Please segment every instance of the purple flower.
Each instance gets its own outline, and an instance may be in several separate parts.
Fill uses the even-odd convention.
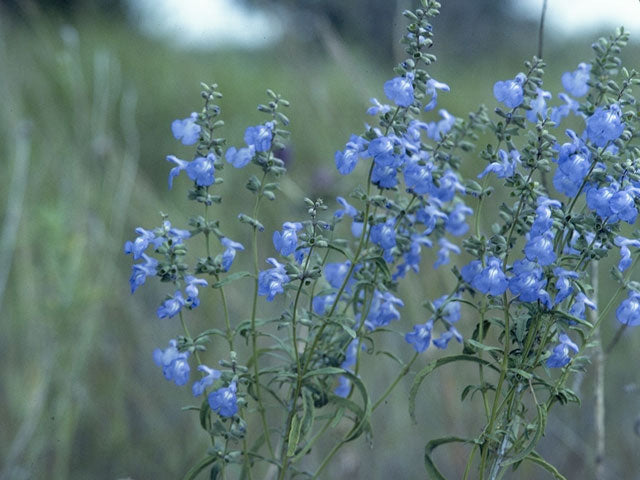
[[[157,309],[157,314],[158,318],[171,318],[180,312],[181,308],[186,304],[186,302],[180,290],[177,290],[173,296],[164,301],[162,305]]]
[[[578,346],[564,333],[559,335],[559,344],[554,347],[552,355],[546,360],[546,366],[550,368],[558,368],[563,367],[569,363],[571,359],[569,356],[569,350],[573,350],[576,354],[579,351]]]
[[[237,386],[235,381],[232,381],[228,387],[221,388],[213,392],[208,395],[208,401],[210,408],[221,416],[227,418],[232,417],[238,412],[237,399]]]
[[[267,262],[271,264],[275,268],[259,272],[258,281],[258,295],[267,297],[267,301],[272,301],[277,293],[284,293],[284,285],[290,281],[290,279],[286,273],[283,265],[273,258],[268,258]]]
[[[546,266],[552,264],[556,259],[556,254],[554,250],[554,234],[552,230],[548,230],[539,235],[530,237],[525,246],[524,249],[525,254],[528,260],[533,261],[537,261],[542,266]]]
[[[192,392],[195,397],[197,397],[203,394],[206,388],[212,385],[216,379],[220,378],[221,372],[215,369],[212,369],[204,365],[199,365],[197,369],[201,371],[206,373],[206,375],[192,385]]]
[[[230,163],[236,168],[242,168],[248,164],[251,160],[255,154],[255,147],[253,146],[238,149],[235,147],[230,147],[225,154],[225,157],[228,163]]]
[[[450,261],[450,253],[453,252],[460,255],[460,248],[456,245],[450,242],[445,238],[441,237],[438,242],[441,248],[438,251],[438,256],[434,264],[433,268],[436,269],[443,265],[447,265]]]
[[[190,308],[195,308],[199,305],[200,301],[198,295],[199,292],[197,286],[206,286],[208,285],[207,281],[203,279],[199,279],[193,276],[189,275],[185,277],[186,288],[185,286],[185,292],[187,295],[186,304],[190,306]]]
[[[589,87],[587,83],[590,77],[590,71],[592,67],[590,64],[580,63],[575,71],[571,72],[565,72],[562,76],[561,80],[563,86],[568,93],[576,97],[584,96],[588,91]]]
[[[296,232],[302,228],[302,224],[298,222],[284,222],[282,233],[278,231],[275,231],[273,237],[273,242],[276,249],[283,256],[287,256],[295,252],[298,240]]]
[[[463,203],[457,203],[454,208],[449,214],[445,225],[445,229],[454,236],[462,236],[468,231],[469,227],[465,221],[466,215],[473,215],[473,210]]]
[[[189,351],[179,352],[177,348],[177,341],[173,339],[169,341],[169,347],[164,350],[158,349],[154,350],[153,355],[154,362],[163,369],[163,374],[166,379],[173,382],[178,386],[184,385],[188,382],[190,371],[188,361]]]
[[[500,149],[498,152],[499,162],[491,162],[478,176],[478,178],[482,178],[489,173],[492,172],[499,178],[511,178],[515,173],[517,166],[521,164],[520,155],[516,149],[512,150],[509,155],[504,150]]]
[[[158,261],[154,258],[150,257],[143,253],[140,255],[144,261],[143,263],[134,264],[132,268],[132,273],[129,281],[132,295],[138,287],[145,283],[147,276],[155,276],[157,272]]]
[[[509,108],[515,108],[522,104],[524,98],[523,85],[526,80],[526,76],[522,73],[519,73],[513,80],[499,81],[494,84],[493,93],[496,100],[505,104]]]
[[[414,75],[412,72],[408,72],[404,77],[396,77],[384,83],[384,91],[386,96],[398,106],[403,107],[408,107],[414,102],[414,94],[413,83]]]
[[[189,117],[182,119],[174,120],[171,125],[172,134],[177,140],[181,140],[183,145],[193,145],[198,141],[201,130],[200,126],[196,124],[198,117],[198,113],[194,112]]]
[[[230,239],[226,237],[222,237],[221,244],[225,247],[225,251],[222,255],[222,267],[224,271],[228,271],[232,264],[238,250],[244,250],[244,246],[241,244]]]
[[[551,100],[552,96],[550,92],[543,90],[538,87],[536,88],[537,98],[530,100],[530,104],[531,110],[526,111],[526,118],[531,122],[536,124],[539,115],[543,119],[545,119],[547,115],[547,100]]]
[[[618,104],[613,104],[607,109],[600,107],[596,109],[592,116],[587,119],[587,124],[586,133],[589,140],[599,147],[603,147],[609,142],[615,140],[621,135],[624,130],[625,125],[622,121],[622,113]]]
[[[633,291],[629,291],[628,298],[622,301],[616,312],[616,317],[619,322],[625,325],[632,326],[640,325],[640,293]]]
[[[632,246],[640,249],[640,240],[636,239],[628,239],[624,237],[620,236],[616,236],[614,240],[614,244],[620,247],[621,259],[618,265],[619,272],[624,272],[632,263],[631,257],[631,253],[629,247]]]
[[[426,84],[426,95],[431,97],[430,101],[424,106],[424,111],[428,111],[432,110],[436,107],[437,103],[437,90],[441,90],[446,92],[450,91],[450,87],[446,84],[438,81],[434,79],[429,79]]]
[[[450,340],[454,337],[460,344],[464,339],[454,326],[450,326],[447,332],[443,333],[439,338],[433,340],[433,344],[440,349],[446,349]]]
[[[424,352],[428,347],[431,341],[431,334],[433,326],[433,321],[430,320],[424,324],[414,325],[413,331],[405,334],[405,341],[411,345],[419,353]]]
[[[248,147],[253,147],[256,152],[267,152],[271,147],[273,132],[275,126],[274,122],[268,122],[262,125],[251,126],[246,129],[244,136],[244,140]]]

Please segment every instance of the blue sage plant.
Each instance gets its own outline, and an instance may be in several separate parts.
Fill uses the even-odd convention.
[[[416,400],[421,386],[433,370],[450,363],[471,363],[479,382],[463,388],[462,402],[476,400],[485,427],[464,437],[425,438],[425,465],[430,479],[444,479],[431,457],[433,449],[456,441],[470,447],[464,478],[498,478],[527,461],[539,465],[557,479],[566,478],[536,452],[551,406],[580,401],[566,385],[572,373],[586,369],[592,336],[613,310],[621,331],[640,324],[640,284],[631,280],[640,247],[640,232],[631,230],[640,207],[640,149],[638,145],[638,107],[632,89],[640,83],[638,72],[624,68],[617,55],[628,39],[623,29],[593,45],[596,57],[561,76],[565,91],[554,96],[543,88],[543,60],[535,57],[513,78],[496,82],[493,91],[497,104],[492,117],[483,105],[463,119],[435,108],[450,86],[430,76],[432,33],[431,21],[441,7],[435,0],[421,0],[421,8],[403,13],[409,22],[403,41],[408,55],[382,89],[386,98],[371,100],[370,123],[336,152],[334,160],[338,173],[354,177],[354,191],[334,199],[303,199],[308,214],[303,218],[283,218],[280,229],[268,233],[260,220],[264,200],[275,200],[286,167],[277,154],[288,138],[287,100],[268,89],[268,103],[257,106],[267,120],[246,129],[242,146],[228,146],[218,133],[222,127],[219,86],[202,84],[203,108],[170,125],[175,139],[195,149],[190,160],[169,156],[169,189],[176,181],[188,181],[195,214],[181,225],[163,216],[159,228],[136,228],[137,237],[124,245],[134,262],[130,283],[132,293],[153,276],[170,285],[156,312],[159,318],[179,318],[183,330],[151,356],[165,377],[200,402],[190,409],[211,441],[201,460],[186,472],[184,479],[193,479],[206,470],[210,478],[317,478],[346,443],[372,435],[371,417],[405,376],[414,376],[406,407],[412,417],[421,414]],[[236,217],[248,229],[244,238],[230,238],[214,213],[226,194],[221,175],[226,164],[247,172],[246,190],[253,198],[253,209]],[[423,300],[426,311],[423,319],[402,319],[404,304],[397,286],[414,275],[450,266],[454,288]],[[361,371],[363,363],[378,362],[377,351],[392,355],[401,364],[397,376],[379,397],[372,399]],[[214,292],[220,304],[210,329],[192,335],[188,327],[190,316],[199,315],[200,296]],[[594,285],[600,261],[616,256],[611,274],[619,289],[600,307]],[[313,466],[306,455],[338,425],[349,425],[343,437]],[[402,352],[386,353],[385,339],[400,332],[406,341]],[[229,306],[228,289],[250,290],[246,304]],[[456,351],[417,368],[428,349]],[[237,271],[233,263],[240,254],[251,260],[253,271]],[[477,178],[464,179],[460,172],[462,163],[477,166]],[[436,261],[427,267],[422,260],[423,249],[434,249]],[[491,140],[479,153],[474,153],[479,133]],[[215,336],[225,342],[226,350],[209,348]],[[569,117],[578,128],[562,130]]]

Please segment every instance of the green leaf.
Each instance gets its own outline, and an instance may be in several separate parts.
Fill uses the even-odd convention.
[[[210,465],[216,461],[217,456],[207,456],[195,465],[187,472],[183,478],[183,480],[192,480],[196,478],[199,474],[201,472]]]
[[[313,376],[324,375],[334,375],[345,374],[346,370],[336,367],[324,367],[319,369],[308,372],[304,375],[303,380],[309,378]]]
[[[210,480],[217,480],[219,475],[220,474],[222,469],[219,463],[215,462],[213,465],[210,472]]]
[[[540,466],[546,470],[553,475],[556,480],[568,480],[561,474],[560,474],[556,468],[541,457],[538,453],[534,451],[529,454],[526,459]]]
[[[547,415],[546,408],[541,404],[537,404],[537,419],[535,432],[527,447],[516,455],[501,462],[504,467],[524,460],[532,452],[544,433],[546,425]]]
[[[437,368],[446,364],[459,361],[465,361],[477,363],[487,366],[497,371],[500,370],[489,361],[472,355],[461,354],[442,358],[430,363],[417,373],[410,390],[409,399],[409,413],[414,422],[416,421],[415,416],[415,405],[417,393],[421,384],[427,376]]]
[[[217,289],[223,286],[236,280],[244,278],[249,276],[253,277],[254,275],[252,273],[245,271],[239,271],[241,272],[236,272],[227,276],[223,279],[213,284],[212,287]]]
[[[298,442],[300,434],[301,423],[299,418],[297,414],[293,416],[288,438],[287,456],[290,457],[294,455]]]
[[[206,396],[205,397],[201,405],[199,419],[200,417],[200,423],[202,427],[205,431],[208,431],[209,429],[207,420],[209,415],[210,409]]]
[[[467,343],[468,344],[477,349],[490,352],[492,351],[501,353],[503,352],[501,348],[489,346],[472,339],[466,339],[465,342],[465,347]]]
[[[431,458],[431,455],[434,449],[441,445],[452,443],[477,443],[473,440],[470,440],[465,438],[450,436],[451,437],[446,437],[435,439],[427,443],[425,447],[425,455],[424,459],[425,463],[425,467],[428,473],[428,478],[431,480],[447,480],[439,471]]]

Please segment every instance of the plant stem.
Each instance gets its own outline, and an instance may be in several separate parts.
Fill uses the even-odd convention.
[[[374,404],[372,407],[372,412],[376,410],[376,409],[388,396],[394,389],[402,378],[407,375],[412,365],[418,357],[419,353],[416,352],[411,359],[402,369],[400,373],[394,381],[389,386],[378,400]]]

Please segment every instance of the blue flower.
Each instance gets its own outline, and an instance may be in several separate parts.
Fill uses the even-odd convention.
[[[541,235],[550,230],[553,224],[551,208],[561,208],[561,203],[556,200],[552,200],[547,197],[539,196],[537,200],[536,216],[531,228],[530,235],[535,236]]]
[[[574,290],[570,279],[574,279],[579,277],[578,273],[574,271],[570,271],[565,269],[561,267],[555,267],[553,272],[556,277],[556,281],[555,285],[557,292],[554,304],[559,304],[571,294]]]
[[[441,237],[438,242],[440,247],[436,261],[434,264],[433,268],[436,269],[440,266],[449,264],[450,260],[450,253],[452,252],[460,255],[460,248],[456,245],[450,242],[445,238]]]
[[[590,77],[590,71],[592,67],[590,64],[580,63],[575,71],[571,72],[566,72],[561,76],[562,85],[568,93],[576,97],[584,96],[589,90],[588,82]]]
[[[491,162],[478,176],[478,178],[482,178],[489,173],[492,172],[499,178],[511,178],[515,173],[517,166],[521,164],[520,155],[518,151],[514,149],[508,154],[504,150],[500,149],[498,153],[499,162]]]
[[[496,100],[503,103],[508,107],[513,109],[522,104],[524,98],[523,85],[526,80],[526,76],[522,73],[519,73],[513,80],[499,81],[494,84],[493,93]]]
[[[514,262],[512,272],[514,276],[509,279],[509,288],[514,296],[518,297],[521,302],[534,302],[539,301],[550,309],[551,307],[551,300],[549,295],[545,289],[547,281],[541,268],[536,264],[527,260],[522,259]]]
[[[554,248],[554,234],[552,230],[548,230],[540,235],[530,237],[525,246],[524,249],[525,254],[528,260],[532,261],[536,261],[542,266],[546,266],[552,264],[557,258]]]
[[[429,126],[428,124],[413,118],[410,122],[404,135],[402,136],[401,141],[404,149],[412,154],[416,155],[416,160],[421,160],[426,161],[430,158],[428,152],[421,150],[421,133],[428,130]]]
[[[408,72],[404,77],[396,77],[384,83],[384,91],[386,96],[398,106],[403,107],[408,107],[414,102],[414,92],[413,85],[414,75],[412,72]]]
[[[395,306],[403,307],[404,305],[401,299],[397,298],[388,291],[383,294],[379,291],[375,290],[369,313],[365,321],[365,326],[371,330],[388,325],[392,321],[400,319],[400,314]]]
[[[413,331],[405,334],[405,341],[411,345],[412,345],[416,352],[421,353],[427,349],[431,341],[431,334],[433,326],[433,321],[429,320],[424,324],[418,324],[413,327]]]
[[[492,256],[487,259],[486,265],[483,269],[481,260],[474,260],[461,269],[461,274],[464,280],[474,288],[482,293],[494,296],[502,294],[506,291],[508,284],[506,277],[502,269],[502,263],[500,259]]]
[[[192,385],[192,392],[195,397],[197,397],[203,394],[206,388],[212,385],[216,379],[220,378],[221,372],[215,369],[212,369],[204,365],[199,365],[197,369],[201,371],[206,373],[206,375]]]
[[[587,205],[590,209],[595,211],[602,219],[611,217],[613,213],[610,207],[610,201],[616,191],[613,187],[605,186],[598,188],[594,186],[587,189],[586,196]]]
[[[297,249],[294,253],[294,258],[296,262],[300,265],[301,265],[305,257],[309,254],[311,248],[307,247],[305,248],[301,248]]]
[[[427,136],[435,141],[439,141],[451,130],[455,123],[456,117],[452,115],[447,111],[442,108],[439,113],[443,120],[436,122],[431,122],[427,124]]]
[[[366,141],[361,137],[354,135],[352,135],[349,142],[347,143],[344,151],[339,151],[335,153],[335,164],[340,174],[345,175],[349,174],[354,170],[358,160],[362,157],[365,150],[365,145]]]
[[[325,311],[332,306],[335,301],[336,294],[331,294],[327,295],[319,295],[314,297],[312,303],[313,312],[319,315],[324,315]]]
[[[539,115],[543,119],[545,119],[547,115],[547,100],[551,99],[552,97],[551,93],[547,91],[540,89],[538,86],[536,89],[537,98],[530,100],[530,104],[531,110],[526,111],[526,118],[531,122],[536,124]]]
[[[251,126],[246,129],[244,136],[244,140],[248,147],[253,147],[256,152],[265,152],[271,149],[273,130],[275,126],[274,122],[268,122],[262,125]]]
[[[632,246],[640,249],[640,240],[636,239],[628,239],[624,237],[620,236],[616,236],[614,240],[615,245],[620,246],[621,259],[618,265],[619,272],[623,272],[632,264],[631,253],[629,247]]]
[[[186,170],[187,175],[199,186],[209,186],[213,184],[215,179],[214,175],[215,171],[214,162],[216,157],[210,152],[206,157],[197,157],[187,165]]]
[[[158,261],[157,260],[142,253],[141,256],[145,263],[134,264],[132,268],[132,274],[129,281],[132,295],[138,287],[144,284],[147,276],[155,276],[157,272]]]
[[[457,176],[451,169],[447,169],[440,178],[433,182],[429,192],[432,196],[444,203],[452,200],[457,192],[465,192],[465,188],[459,181]]]
[[[371,228],[370,238],[373,243],[378,245],[386,251],[387,251],[394,247],[396,244],[395,218],[389,218],[386,222],[375,225]]]
[[[446,349],[450,340],[454,337],[460,344],[464,339],[454,326],[450,326],[447,332],[443,333],[439,338],[433,340],[433,344],[440,349]]]
[[[569,311],[570,314],[578,318],[585,319],[585,311],[587,306],[593,310],[596,310],[597,308],[596,304],[587,297],[584,293],[580,292],[575,296],[574,302]]]
[[[628,298],[622,301],[616,312],[616,317],[619,322],[625,325],[632,326],[640,325],[640,293],[633,291],[629,291]]]
[[[469,227],[465,220],[466,216],[473,214],[473,210],[463,203],[457,203],[453,209],[449,214],[445,225],[445,229],[454,236],[462,236],[468,231]]]
[[[433,187],[431,171],[433,169],[433,165],[430,161],[422,166],[418,161],[410,160],[405,166],[403,173],[406,187],[413,192],[419,195],[427,194]]]
[[[426,84],[426,95],[431,97],[430,101],[424,106],[424,111],[428,111],[432,110],[436,107],[437,103],[437,90],[441,90],[446,92],[450,91],[450,87],[446,83],[439,82],[434,79],[429,79]]]
[[[368,154],[373,158],[377,165],[381,167],[394,166],[397,162],[397,158],[394,153],[394,149],[397,139],[397,138],[390,136],[380,136],[370,141],[368,148]]]
[[[376,98],[370,98],[370,102],[374,105],[368,109],[366,113],[369,115],[379,115],[377,114],[383,115],[391,110],[390,106],[385,104],[381,104]]]
[[[298,240],[296,232],[302,228],[302,224],[298,222],[284,222],[282,233],[278,231],[275,231],[273,237],[273,242],[276,249],[283,256],[287,256],[295,252]]]
[[[189,163],[188,161],[182,160],[178,158],[173,155],[168,155],[165,160],[175,163],[177,166],[171,169],[169,174],[168,181],[169,189],[172,189],[173,181],[174,178],[179,175],[182,170],[185,170]]]
[[[171,318],[180,312],[181,308],[185,306],[186,302],[180,290],[177,290],[173,296],[164,301],[162,305],[157,309],[157,314],[158,318]]]
[[[458,300],[459,298],[457,295],[452,297],[445,305],[445,301],[450,297],[447,295],[443,295],[434,301],[433,304],[436,309],[441,309],[441,317],[449,323],[454,323],[458,322],[461,316],[461,308],[460,304]]]
[[[373,169],[371,178],[371,182],[381,188],[394,188],[397,184],[397,177],[396,179],[397,170],[396,166],[381,166],[376,163]]]
[[[424,224],[426,228],[424,235],[429,235],[435,228],[439,219],[443,220],[446,224],[447,215],[441,211],[442,202],[436,198],[429,198],[430,204],[423,207],[416,212],[416,221]]]
[[[571,359],[569,356],[569,350],[573,350],[576,354],[579,351],[578,346],[564,333],[559,335],[559,344],[554,347],[552,355],[546,360],[546,366],[550,368],[559,368],[563,367],[569,363]]]
[[[609,142],[615,140],[621,135],[624,130],[625,125],[622,121],[622,113],[618,104],[613,104],[607,109],[599,107],[595,110],[592,116],[587,119],[587,126],[586,130],[587,138],[595,145],[599,147],[603,147]]]
[[[189,351],[179,352],[177,348],[177,341],[173,339],[169,341],[169,347],[164,350],[158,349],[154,350],[153,355],[154,362],[163,369],[163,374],[166,379],[173,382],[178,386],[184,385],[188,382],[190,371],[188,360],[189,355]]]
[[[224,271],[228,271],[230,268],[236,255],[236,250],[244,250],[244,246],[241,244],[230,239],[226,237],[222,237],[220,241],[223,246],[225,247],[225,251],[222,255],[222,267]]]
[[[563,144],[559,149],[559,153],[558,160],[554,159],[558,164],[558,169],[555,174],[553,179],[553,183],[557,190],[570,197],[575,197],[578,193],[583,181],[591,166],[591,153],[584,143],[573,131],[568,129],[566,132],[573,142]]]
[[[404,262],[398,265],[397,270],[392,277],[394,281],[398,278],[403,278],[408,270],[410,269],[417,273],[419,270],[419,266],[421,259],[421,246],[425,245],[432,248],[432,243],[424,234],[411,234],[411,242],[409,250],[403,254]]]
[[[551,107],[550,119],[557,127],[561,122],[561,121],[571,113],[578,114],[579,103],[567,95],[563,93],[559,93],[558,97],[566,103],[560,106]]]
[[[290,281],[290,279],[286,273],[283,265],[273,258],[268,258],[267,262],[271,264],[275,268],[259,272],[258,281],[258,295],[267,297],[267,301],[272,301],[277,293],[284,293],[284,285]]]
[[[192,112],[189,118],[174,120],[171,125],[172,134],[177,140],[181,140],[183,145],[193,145],[198,141],[201,130],[200,126],[196,124],[198,117],[198,113]]]
[[[627,187],[626,189],[616,192],[611,198],[609,202],[609,206],[613,214],[613,221],[621,220],[633,225],[635,222],[638,213],[635,204],[635,197],[638,193],[638,189],[634,187]]]
[[[351,383],[349,379],[345,376],[341,375],[338,379],[339,384],[334,390],[335,395],[340,396],[338,397],[346,398],[349,394],[351,390]]]
[[[161,237],[156,237],[154,233],[141,227],[139,227],[135,230],[138,236],[133,242],[129,241],[125,242],[124,249],[124,254],[133,254],[133,259],[137,260],[141,258],[145,250],[148,248],[149,244],[153,245],[156,250],[165,240]]]
[[[334,217],[338,218],[342,218],[346,214],[352,218],[357,217],[358,213],[357,209],[349,204],[344,198],[339,196],[336,200],[343,208],[343,209],[338,210],[334,213]]]
[[[186,288],[185,286],[185,292],[187,295],[186,304],[191,308],[195,308],[199,305],[200,301],[198,296],[199,292],[198,290],[198,286],[206,286],[208,285],[207,281],[203,279],[199,279],[193,276],[189,275],[185,277]]]
[[[248,164],[251,160],[255,154],[255,146],[249,146],[238,150],[236,147],[231,147],[226,151],[225,156],[227,162],[232,164],[236,168],[242,168]]]
[[[232,381],[228,387],[221,388],[213,392],[208,395],[208,402],[211,409],[219,414],[220,416],[228,418],[232,417],[238,412],[237,399],[237,386],[235,381]]]
[[[327,263],[324,270],[324,274],[327,281],[333,288],[339,289],[342,285],[349,270],[351,266],[351,261],[346,261],[342,263]],[[348,293],[350,286],[353,282],[355,280],[351,277],[348,282],[346,288]]]

